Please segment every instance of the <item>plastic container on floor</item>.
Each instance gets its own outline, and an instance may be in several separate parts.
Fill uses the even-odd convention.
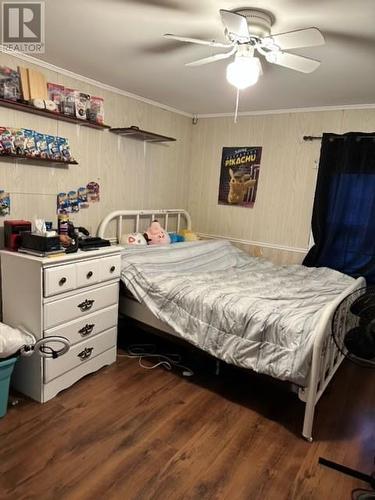
[[[17,360],[17,357],[13,357],[5,360],[0,360],[0,418],[5,416],[7,411],[9,392],[10,380],[12,372],[13,372],[14,366]]]

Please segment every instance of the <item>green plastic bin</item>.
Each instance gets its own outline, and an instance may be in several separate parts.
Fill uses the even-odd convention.
[[[0,362],[0,418],[5,416],[7,411],[9,392],[10,380],[12,372],[13,372],[14,366],[17,360],[17,357],[14,357],[1,361]]]

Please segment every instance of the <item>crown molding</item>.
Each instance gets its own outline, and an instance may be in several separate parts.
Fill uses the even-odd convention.
[[[107,91],[139,101],[159,108],[180,115],[193,119],[194,117],[203,119],[210,118],[218,118],[233,117],[233,112],[225,113],[215,113],[209,114],[190,113],[156,101],[138,95],[104,83],[84,76],[61,67],[52,64],[27,54],[7,49],[0,43],[0,52],[13,56],[17,58],[44,68],[97,87]],[[238,116],[256,116],[295,113],[308,112],[317,112],[347,110],[375,109],[375,103],[370,104],[361,104],[328,106],[292,108],[252,111],[243,111],[238,113]]]
[[[193,118],[193,114],[181,110],[147,98],[126,91],[118,88],[73,72],[24,53],[7,49],[0,43],[0,52],[13,56],[17,58],[55,72],[57,72],[63,75],[97,87],[107,91],[139,101],[182,116]]]
[[[251,111],[247,111],[239,112],[237,116],[257,116],[264,115],[287,114],[292,113],[315,112],[335,111],[350,110],[375,109],[375,103],[371,104],[358,104],[346,105],[324,106],[310,107],[292,108],[288,108],[271,110]],[[231,112],[232,113],[224,113],[202,114],[196,114],[197,118],[218,118],[233,117],[235,113]]]

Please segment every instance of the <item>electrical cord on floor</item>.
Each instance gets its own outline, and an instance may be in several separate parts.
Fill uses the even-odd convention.
[[[373,490],[364,489],[358,488],[359,489],[354,489],[352,492],[352,500],[374,500],[375,498],[375,491]]]
[[[156,352],[156,346],[153,344],[135,344],[129,346],[127,350],[127,354],[118,354],[119,357],[138,358],[139,367],[140,366],[145,369],[151,370],[160,366],[168,370],[172,370],[174,368],[182,369],[182,375],[186,377],[190,377],[194,375],[194,372],[188,367],[182,364],[181,363],[181,355],[174,353],[160,353]],[[144,359],[149,359],[153,358],[157,360],[154,364],[145,365],[143,362]]]

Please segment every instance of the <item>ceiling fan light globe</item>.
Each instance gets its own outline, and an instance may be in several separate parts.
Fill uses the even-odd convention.
[[[251,86],[255,84],[258,80],[261,72],[261,68],[260,64],[259,59],[251,57],[239,57],[237,56],[235,60],[227,66],[226,75],[227,81],[238,89],[242,90]]]

